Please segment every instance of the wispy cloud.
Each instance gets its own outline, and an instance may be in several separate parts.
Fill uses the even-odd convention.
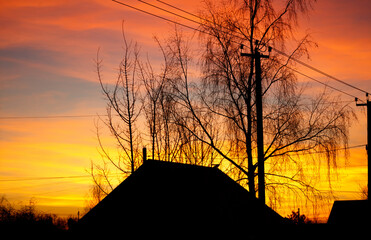
[[[115,76],[122,52],[122,20],[125,20],[125,32],[129,40],[138,41],[144,56],[148,51],[153,59],[160,59],[156,44],[153,40],[153,34],[164,37],[173,31],[173,24],[105,0],[58,0],[40,1],[19,0],[15,1],[1,1],[0,9],[0,114],[24,116],[71,114],[81,114],[103,112],[105,104],[101,97],[94,66],[94,60],[99,46],[104,60],[104,75],[108,81]],[[89,165],[91,159],[99,158],[94,130],[94,119],[25,120],[0,121],[0,135],[1,147],[0,167],[2,176],[49,176],[72,175],[83,172]],[[311,49],[312,59],[309,63],[341,79],[349,81],[366,90],[370,91],[371,48],[369,44],[371,37],[370,27],[371,21],[371,1],[365,0],[350,1],[346,0],[326,0],[315,3],[312,15],[307,19],[302,20],[303,25],[297,32],[305,34],[308,28],[320,48]],[[74,190],[83,194],[77,197],[71,196],[71,202],[63,188],[55,189],[61,192],[51,194],[48,187],[38,189],[38,195],[43,205],[66,205],[78,203],[83,204],[81,198],[88,185],[84,183]],[[173,0],[168,2],[197,14],[200,1],[189,1]],[[175,20],[174,16],[152,8],[135,0],[130,0],[125,2]],[[366,125],[360,124],[351,136],[358,139]],[[355,162],[361,164],[365,153],[353,151]],[[22,199],[32,196],[20,188],[14,194],[15,198],[22,195]],[[354,173],[362,173],[362,181],[364,172],[354,166]],[[352,188],[355,184],[345,184],[343,188]],[[356,175],[349,174],[349,179],[354,180]],[[360,118],[360,123],[364,122],[364,118]],[[158,5],[156,1],[148,0]],[[7,188],[15,187],[9,184]]]

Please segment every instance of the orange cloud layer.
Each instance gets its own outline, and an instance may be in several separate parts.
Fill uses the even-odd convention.
[[[173,30],[173,25],[162,20],[146,15],[111,2],[102,0],[64,1],[60,0],[46,1],[1,1],[0,6],[0,69],[2,73],[0,77],[0,114],[30,115],[61,110],[57,113],[63,115],[104,113],[104,104],[95,100],[101,98],[97,84],[97,91],[89,94],[83,91],[90,85],[70,83],[78,80],[97,82],[93,61],[99,46],[104,60],[105,78],[113,77],[122,52],[122,40],[121,25],[124,18],[127,37],[141,43],[143,54],[149,52],[156,57],[158,53],[153,34],[163,37]],[[0,179],[35,177],[66,176],[84,175],[92,160],[101,158],[96,149],[97,145],[93,118],[83,119],[46,119],[0,120]],[[370,59],[371,55],[370,40],[369,1],[359,1],[359,5],[351,1],[342,1],[321,1],[314,5],[315,10],[302,29],[312,28],[314,40],[319,44],[319,48],[311,50],[312,60],[308,63],[371,92]],[[73,179],[31,182],[0,182],[0,195],[5,194],[14,201],[26,201],[34,197],[38,204],[51,211],[76,213],[77,208],[83,208],[86,194],[91,183],[90,178]],[[357,191],[366,182],[365,151],[361,149],[355,149],[350,152],[348,164],[339,166],[337,178],[332,185],[335,196],[341,199],[353,199],[359,197]],[[350,145],[365,144],[365,114],[359,113],[359,122],[355,123],[351,131]],[[186,10],[196,13],[201,4],[197,1],[187,1],[173,0],[168,2]],[[175,17],[132,0],[124,2],[173,19]],[[291,202],[286,202],[278,209],[284,216],[297,207]],[[81,88],[73,97],[68,108],[64,108],[69,95],[77,86]],[[319,213],[324,219],[328,214],[331,202]],[[329,191],[326,180],[318,185],[325,191]],[[43,111],[38,108],[44,103],[48,103]],[[322,77],[316,73],[309,72],[311,76]],[[160,6],[156,0],[150,2]],[[310,209],[303,213],[312,214]],[[72,87],[60,89],[70,84]],[[23,101],[17,102],[21,96]],[[54,83],[58,77],[58,84]],[[8,95],[11,90],[14,94]],[[5,107],[12,105],[11,109]]]

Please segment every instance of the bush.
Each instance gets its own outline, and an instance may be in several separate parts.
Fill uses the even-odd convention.
[[[0,199],[0,231],[3,235],[10,234],[6,236],[18,237],[23,236],[31,237],[30,236],[40,237],[45,236],[51,237],[50,236],[56,237],[55,236],[63,237],[67,232],[68,228],[67,219],[60,218],[53,214],[49,214],[38,212],[33,201],[30,201],[28,205],[23,205],[20,209],[16,209],[3,195]]]
[[[301,216],[300,211],[300,210],[299,208],[297,212],[293,211],[292,212],[290,215],[288,215],[286,219],[288,219],[290,223],[297,224],[295,225],[304,224],[309,224],[313,223],[303,214]]]

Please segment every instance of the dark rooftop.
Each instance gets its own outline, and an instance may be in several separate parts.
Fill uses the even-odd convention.
[[[328,221],[328,224],[347,225],[361,225],[366,223],[370,219],[369,212],[369,200],[346,200],[344,201],[335,201],[332,208]]]
[[[221,228],[246,229],[247,227],[251,229],[268,224],[282,223],[283,219],[280,215],[254,197],[245,189],[216,167],[205,167],[186,164],[148,160],[118,186],[96,206],[80,220],[81,229],[92,229],[104,231],[131,229],[140,226],[144,228],[153,227],[160,228],[174,228],[186,230],[204,228],[221,230]]]

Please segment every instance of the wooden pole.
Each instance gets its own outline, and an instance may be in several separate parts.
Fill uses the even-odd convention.
[[[144,147],[142,151],[143,157],[143,164],[147,159],[147,151],[145,147]]]
[[[360,104],[356,103],[356,106],[366,106],[367,108],[367,143],[366,147],[368,158],[367,157],[368,163],[367,161],[368,169],[368,174],[367,187],[369,186],[370,172],[370,168],[371,148],[370,144],[371,142],[371,105],[371,101],[367,100],[367,103],[364,103]],[[356,100],[357,102],[357,99]]]
[[[265,162],[264,153],[264,145],[263,122],[263,116],[262,93],[262,81],[261,58],[269,58],[269,55],[260,54],[258,47],[259,42],[256,42],[256,47],[253,54],[249,54],[245,53],[241,53],[241,56],[248,56],[254,58],[255,62],[255,91],[257,119],[257,137],[258,159],[258,198],[265,204],[265,171],[264,160]]]

